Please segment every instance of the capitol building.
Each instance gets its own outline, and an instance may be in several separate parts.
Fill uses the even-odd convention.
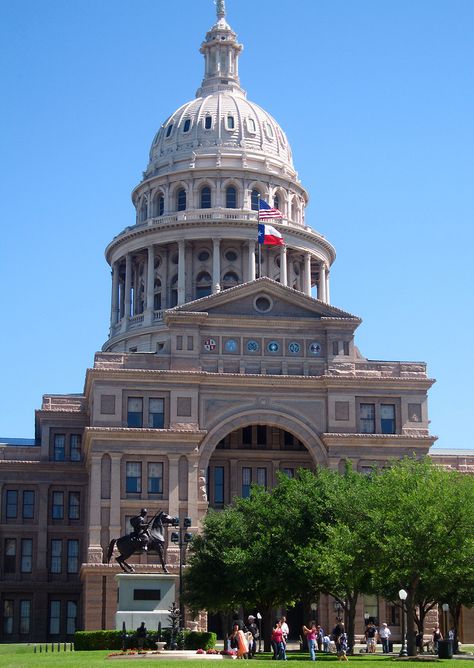
[[[322,466],[342,471],[349,459],[361,473],[392,458],[426,455],[436,439],[429,432],[427,393],[433,383],[424,362],[370,360],[355,344],[360,318],[331,303],[330,284],[336,250],[306,216],[308,193],[297,175],[288,139],[275,118],[248,98],[238,75],[242,48],[219,0],[215,20],[200,47],[205,72],[195,96],[165,118],[152,139],[143,176],[131,193],[136,217],[110,241],[105,252],[111,270],[110,335],[86,372],[83,393],[68,395],[45,394],[35,417],[35,440],[7,439],[0,444],[1,496],[0,538],[2,542],[0,642],[70,639],[76,629],[115,629],[117,563],[104,564],[109,541],[130,531],[129,519],[144,507],[191,519],[196,532],[209,507],[220,509],[237,496],[248,496],[252,484],[274,487],[279,471],[292,477],[298,469]],[[274,246],[256,243],[261,201],[282,213],[269,221],[285,242]],[[365,597],[358,620],[368,608],[376,619],[389,621],[395,635],[399,634],[397,611],[375,597]],[[154,573],[161,571],[156,554],[134,556],[137,572]],[[322,596],[318,613],[325,629],[334,622],[334,601]],[[444,456],[442,464],[472,471],[473,457]],[[178,547],[168,544],[170,572],[178,573]],[[198,624],[220,631],[217,619],[202,615]]]

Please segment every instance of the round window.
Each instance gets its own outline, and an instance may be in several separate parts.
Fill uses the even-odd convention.
[[[260,296],[255,299],[254,305],[257,311],[262,312],[260,313],[265,313],[271,310],[272,306],[272,302],[271,301],[268,297],[264,296]]]
[[[300,344],[297,342],[290,342],[288,345],[288,349],[289,353],[294,354],[298,354],[300,351]]]
[[[268,352],[273,353],[274,353],[278,352],[280,347],[278,342],[274,341],[270,341],[267,346],[267,348]]]
[[[207,250],[203,250],[199,252],[198,256],[198,260],[201,262],[205,262],[209,259],[210,255],[210,254]]]
[[[238,257],[237,253],[233,250],[228,250],[225,254],[225,258],[230,262],[234,262],[236,261]]]
[[[320,343],[318,342],[312,342],[309,346],[309,350],[310,354],[315,355],[320,355],[322,351],[322,347]]]
[[[254,340],[250,340],[249,342],[248,340],[246,347],[248,352],[258,352],[259,348],[259,344],[258,342]]]

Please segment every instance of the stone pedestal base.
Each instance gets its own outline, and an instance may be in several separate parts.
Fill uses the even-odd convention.
[[[150,632],[158,629],[160,621],[163,629],[171,624],[168,618],[170,605],[176,601],[178,579],[175,575],[167,574],[137,573],[131,574],[122,573],[115,576],[118,586],[118,602],[115,622],[116,630],[122,630],[124,621],[126,630],[136,630],[143,621]]]

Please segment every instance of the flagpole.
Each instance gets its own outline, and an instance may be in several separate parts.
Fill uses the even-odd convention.
[[[258,237],[258,227],[257,229],[257,233],[258,253],[258,278],[262,277],[261,276],[261,244]],[[260,194],[259,192],[258,201],[257,223],[259,226],[260,216]]]

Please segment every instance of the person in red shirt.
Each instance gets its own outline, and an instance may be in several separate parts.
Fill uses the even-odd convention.
[[[303,631],[306,636],[307,641],[310,654],[310,659],[315,662],[316,658],[316,646],[318,635],[318,627],[316,622],[312,622],[309,628],[303,625]]]
[[[287,660],[286,653],[286,644],[283,631],[281,626],[281,622],[277,621],[273,627],[272,632],[271,638],[271,642],[273,650],[273,660]]]

